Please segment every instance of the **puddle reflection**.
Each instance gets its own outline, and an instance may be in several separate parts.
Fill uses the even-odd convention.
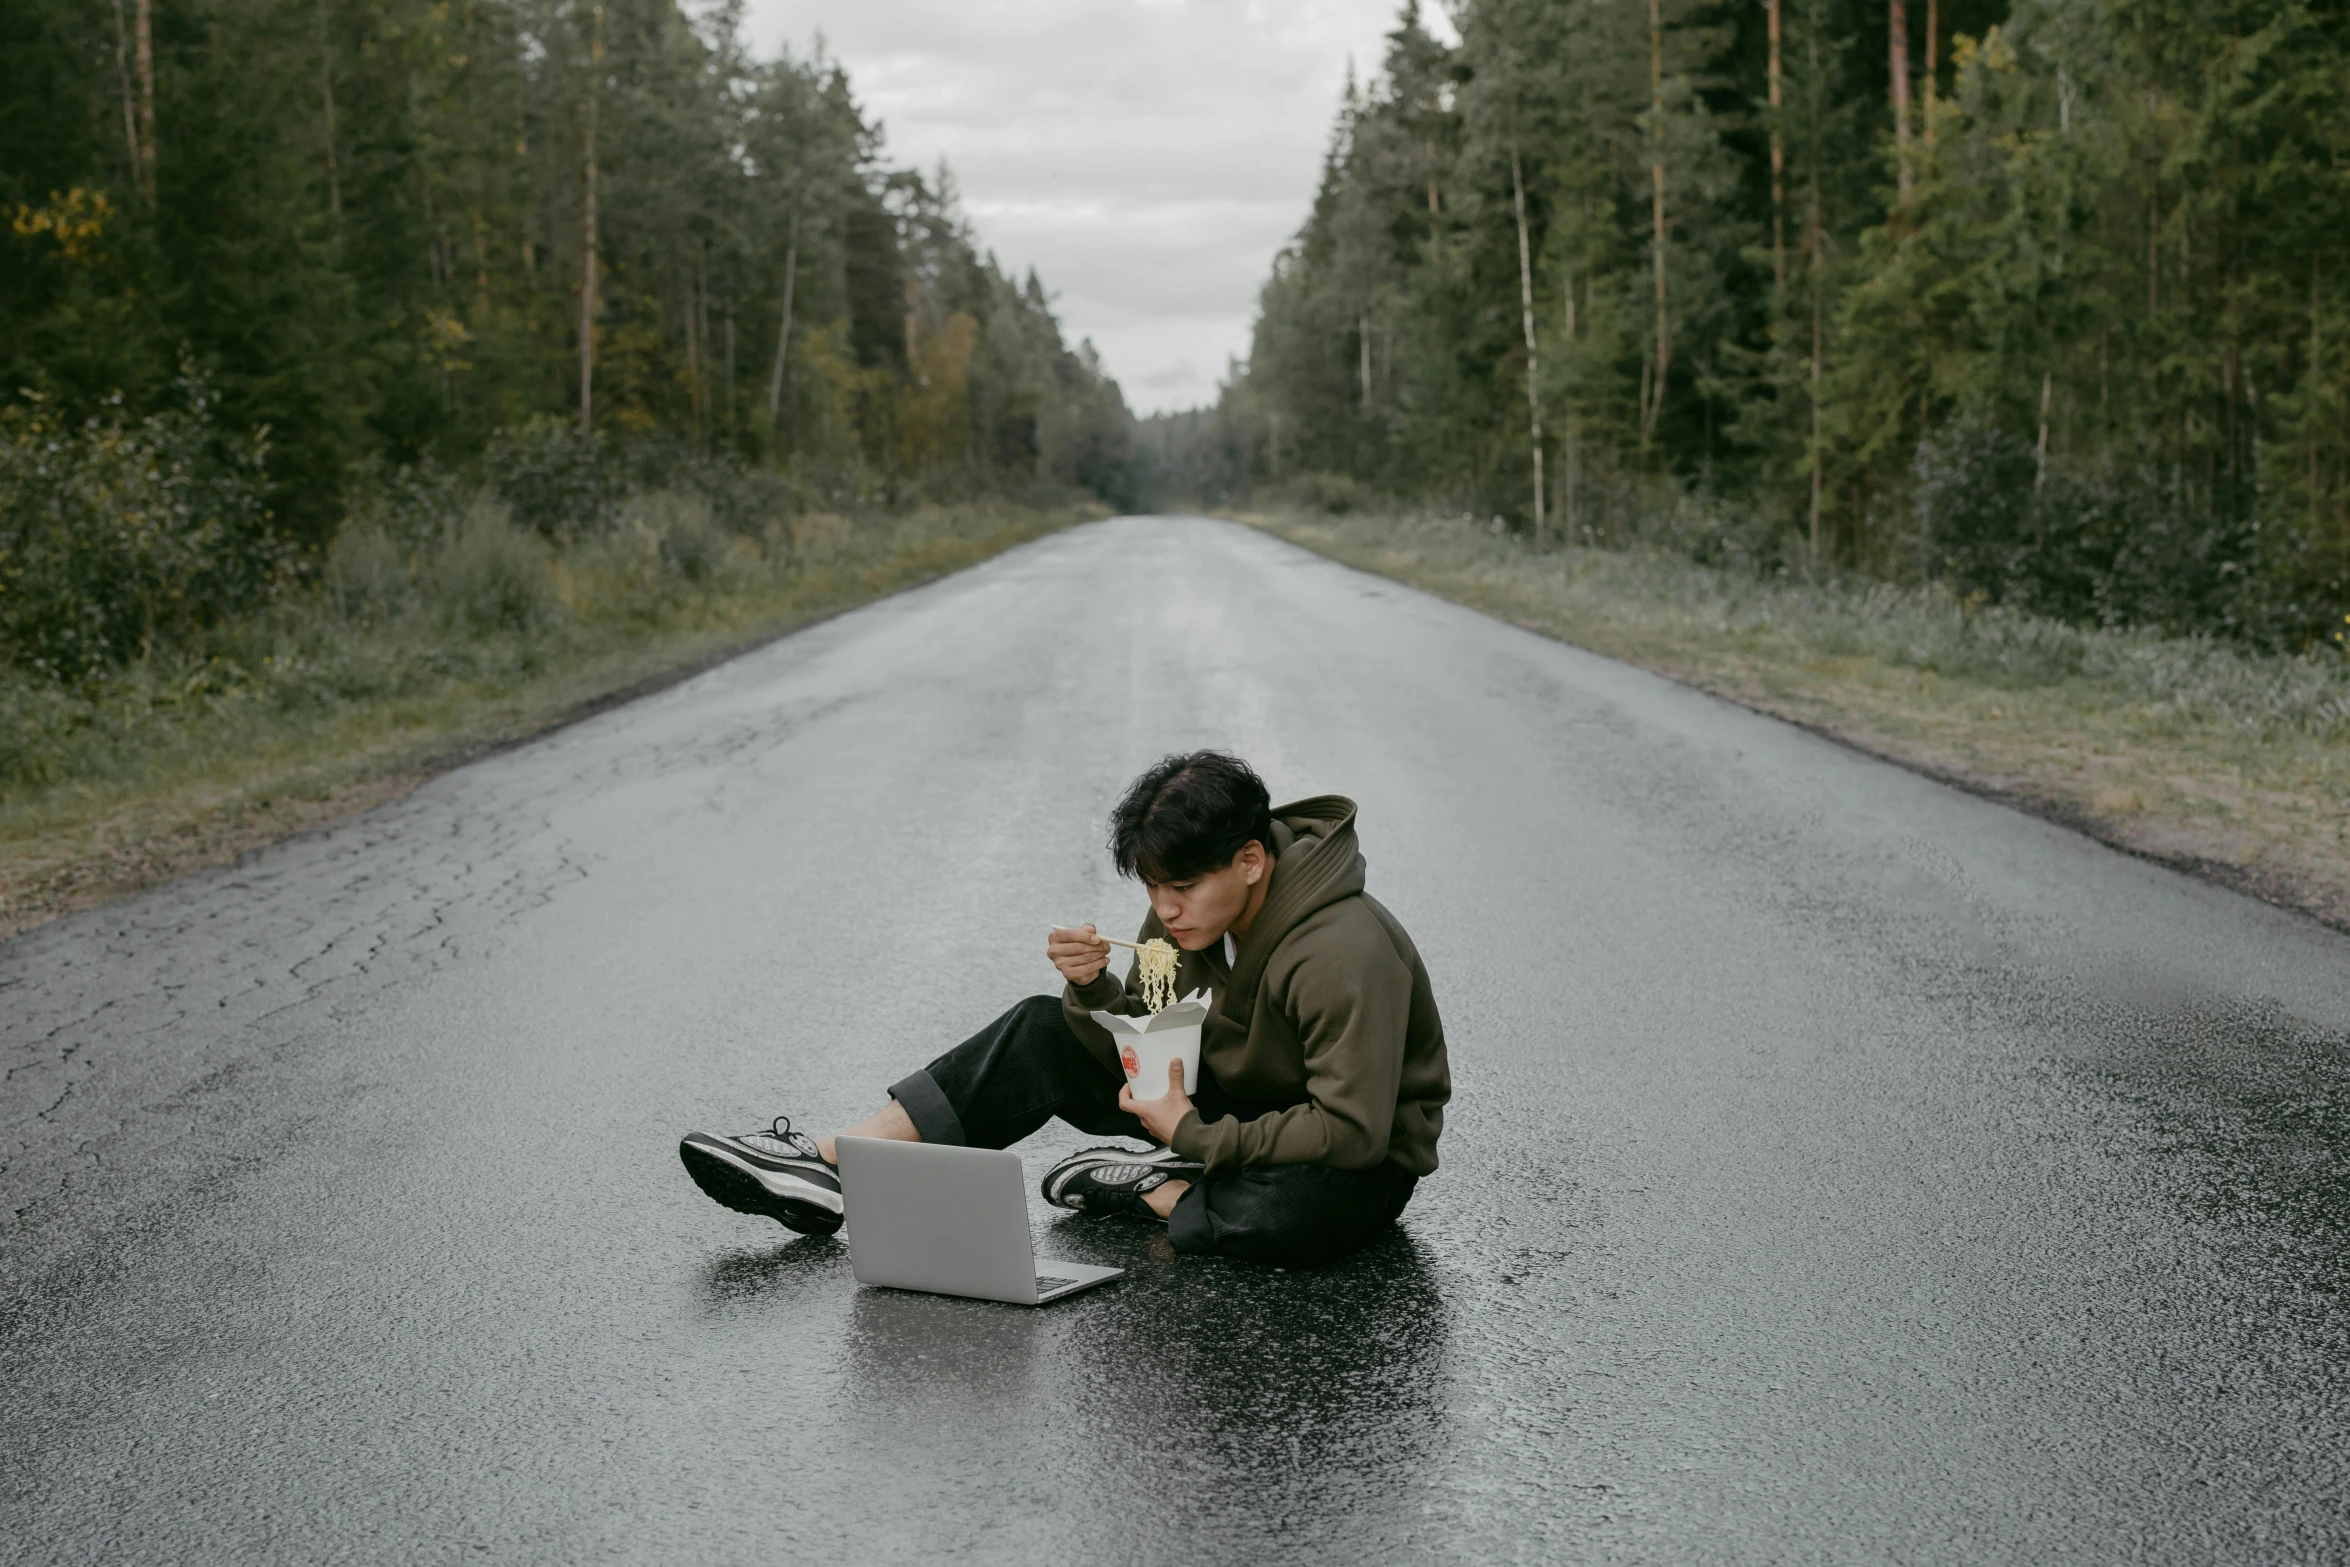
[[[1292,1272],[1204,1259],[1146,1260],[1118,1299],[1066,1339],[1056,1380],[1076,1444],[1115,1452],[1155,1483],[1120,1487],[1118,1525],[1157,1538],[1193,1540],[1205,1556],[1233,1529],[1341,1554],[1342,1537],[1382,1538],[1418,1515],[1417,1481],[1430,1471],[1444,1425],[1452,1336],[1450,1313],[1429,1254],[1407,1231],[1396,1231],[1334,1269]]]
[[[1042,1340],[1055,1332],[1044,1308],[1030,1308],[881,1288],[857,1287],[849,1307],[846,1350],[853,1383],[862,1397],[884,1404],[905,1406],[921,1400],[952,1404],[970,1399],[994,1408],[1029,1395]]]
[[[796,1238],[768,1248],[727,1253],[707,1265],[700,1281],[700,1300],[705,1310],[717,1312],[786,1300],[813,1285],[836,1277],[843,1284],[851,1277],[847,1247],[832,1237]]]
[[[1399,1230],[1333,1269],[1297,1272],[1172,1255],[1162,1234],[1141,1226],[1072,1221],[1045,1226],[1044,1255],[1125,1266],[1128,1277],[1050,1307],[1028,1308],[853,1285],[845,1246],[805,1242],[720,1259],[708,1269],[703,1295],[712,1310],[784,1305],[803,1364],[793,1373],[822,1396],[868,1487],[893,1499],[871,1516],[883,1536],[915,1519],[970,1515],[973,1548],[990,1531],[1039,1540],[1182,1539],[1210,1557],[1245,1538],[1341,1553],[1349,1541],[1369,1547],[1413,1527],[1427,1501],[1422,1480],[1438,1469],[1453,1350],[1453,1313],[1428,1248]]]

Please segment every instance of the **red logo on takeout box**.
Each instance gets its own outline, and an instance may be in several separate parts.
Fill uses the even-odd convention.
[[[1120,1059],[1125,1072],[1131,1078],[1139,1076],[1139,1059],[1132,1045],[1125,1045],[1120,1047]]]

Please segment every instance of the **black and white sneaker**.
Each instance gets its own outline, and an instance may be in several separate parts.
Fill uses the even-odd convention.
[[[1049,1204],[1093,1215],[1119,1214],[1157,1219],[1141,1198],[1170,1179],[1198,1180],[1205,1167],[1161,1146],[1142,1150],[1108,1146],[1084,1150],[1062,1160],[1045,1176],[1040,1191]]]
[[[689,1175],[708,1197],[734,1211],[774,1219],[798,1233],[829,1236],[842,1226],[844,1209],[838,1171],[821,1158],[814,1140],[792,1130],[789,1117],[777,1117],[770,1130],[737,1135],[689,1134],[680,1143],[680,1157]]]

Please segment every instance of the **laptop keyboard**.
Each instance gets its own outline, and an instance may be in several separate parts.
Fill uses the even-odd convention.
[[[1075,1285],[1078,1281],[1074,1279],[1043,1275],[1038,1275],[1035,1280],[1036,1288],[1040,1295]]]

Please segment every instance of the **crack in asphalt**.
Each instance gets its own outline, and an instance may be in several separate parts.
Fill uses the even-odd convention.
[[[332,988],[358,1003],[374,988],[412,981],[495,947],[500,925],[594,875],[595,855],[555,834],[542,801],[720,767],[750,751],[769,751],[870,699],[864,691],[789,704],[676,744],[633,741],[598,715],[541,743],[532,758],[570,757],[559,777],[477,764],[349,821],[314,830],[131,900],[52,922],[0,945],[0,989],[12,992],[0,1025],[0,1207],[10,1247],[30,1248],[27,1224],[63,1191],[76,1161],[93,1161],[150,1122],[190,1112],[206,1091],[200,1070],[215,1050],[258,1055],[301,1042],[310,1009]],[[90,1081],[116,1071],[142,1080],[142,1109],[126,1122],[103,1110],[82,1121],[67,1112]],[[654,708],[712,680],[714,671],[648,700]],[[57,1081],[48,1097],[28,1100],[23,1090],[35,1081]]]
[[[473,801],[440,832],[430,831],[437,796],[429,784],[422,800],[397,802],[363,818],[255,852],[234,866],[189,878],[148,899],[55,922],[0,946],[13,998],[0,1029],[8,1108],[0,1142],[0,1207],[19,1230],[61,1191],[75,1160],[93,1161],[146,1123],[186,1115],[216,1084],[205,1070],[215,1050],[260,1054],[301,1041],[305,1011],[331,990],[360,999],[371,989],[417,977],[457,958],[459,940],[491,945],[498,923],[521,905],[542,903],[587,874],[582,860],[547,842],[548,821],[527,796]],[[118,1070],[142,1079],[141,1109],[127,1125],[101,1110],[85,1121],[65,1113],[89,1079]],[[33,1080],[60,1081],[55,1092],[28,1106],[20,1090]]]

